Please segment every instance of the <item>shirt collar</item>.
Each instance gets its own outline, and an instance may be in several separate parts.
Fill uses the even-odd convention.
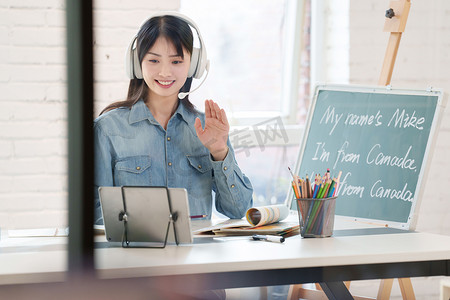
[[[129,116],[129,123],[131,124],[139,122],[148,119],[148,120],[153,123],[157,123],[150,111],[146,105],[143,100],[138,100],[131,108],[131,110]]]
[[[177,115],[189,125],[192,126],[194,126],[195,122],[195,117],[196,119],[197,115],[198,114],[190,112],[185,106],[181,100],[176,111],[174,115]]]
[[[129,123],[131,124],[139,122],[147,119],[153,124],[157,125],[159,124],[155,119],[148,108],[143,100],[139,100],[138,102],[131,107],[129,118]],[[174,114],[179,116],[183,120],[187,123],[192,126],[194,125],[197,114],[191,112],[184,106],[182,102],[180,102]]]

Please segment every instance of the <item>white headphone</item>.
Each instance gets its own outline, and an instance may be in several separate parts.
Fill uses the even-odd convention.
[[[175,12],[161,12],[151,16],[151,17],[144,22],[154,17],[167,15],[176,17],[184,21],[196,30],[200,44],[200,48],[193,47],[190,66],[188,73],[188,77],[198,78],[197,79],[201,78],[205,70],[209,70],[209,61],[207,58],[207,54],[205,46],[199,30],[194,21],[187,17],[179,13]],[[142,71],[136,47],[136,43],[137,35],[132,40],[127,50],[125,62],[126,68],[126,72],[129,79],[143,79]]]

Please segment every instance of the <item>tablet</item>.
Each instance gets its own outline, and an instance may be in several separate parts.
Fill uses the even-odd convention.
[[[168,243],[175,242],[175,232],[176,232],[178,243],[184,244],[193,242],[190,219],[187,191],[182,188],[150,187],[139,187],[131,186],[119,187],[99,187],[99,193],[105,229],[105,233],[106,239],[110,242],[122,242],[126,239],[129,243],[146,243],[161,244],[165,245],[166,239]],[[170,207],[172,210],[172,214],[177,216],[173,227],[170,223]],[[123,215],[126,211],[126,228]]]

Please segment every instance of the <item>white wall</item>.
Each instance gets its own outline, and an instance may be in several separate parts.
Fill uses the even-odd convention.
[[[0,228],[22,228],[67,226],[67,103],[65,19],[65,0],[0,0],[0,7]],[[99,0],[94,2],[95,36],[95,97],[100,100],[96,106],[96,113],[107,104],[123,98],[127,90],[127,82],[124,70],[124,54],[129,41],[145,18],[156,10],[176,10],[179,6],[179,0],[152,1],[146,0],[132,0],[132,7],[120,0]]]
[[[349,8],[350,0],[341,0],[337,1],[329,0],[321,0],[317,1],[311,0],[311,8],[312,12],[311,25],[311,83],[312,95],[317,84],[332,83],[345,84],[349,84],[349,15],[350,13]]]
[[[48,1],[0,1],[0,177],[0,227],[43,226],[66,223],[67,182],[66,141],[67,143],[65,40],[64,1]]]

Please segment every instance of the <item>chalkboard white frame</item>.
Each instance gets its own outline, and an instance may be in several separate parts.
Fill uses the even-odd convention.
[[[430,96],[437,97],[437,101],[433,119],[429,133],[424,155],[418,177],[411,208],[409,212],[409,216],[407,222],[397,222],[390,220],[386,220],[382,218],[364,218],[348,214],[345,217],[353,220],[373,223],[382,224],[388,227],[397,228],[408,230],[414,230],[416,226],[418,217],[419,210],[424,190],[423,186],[426,181],[427,174],[429,170],[429,165],[430,154],[434,149],[436,138],[435,138],[442,116],[442,112],[445,107],[447,99],[447,95],[440,89],[415,90],[405,89],[394,89],[390,87],[377,87],[350,85],[317,85],[309,109],[304,132],[302,140],[300,144],[299,152],[294,170],[301,178],[307,174],[299,174],[306,146],[308,142],[309,134],[311,127],[311,123],[315,112],[318,96],[320,91],[327,91],[365,93],[395,95]],[[289,188],[286,203],[290,208],[295,203],[292,189]]]

